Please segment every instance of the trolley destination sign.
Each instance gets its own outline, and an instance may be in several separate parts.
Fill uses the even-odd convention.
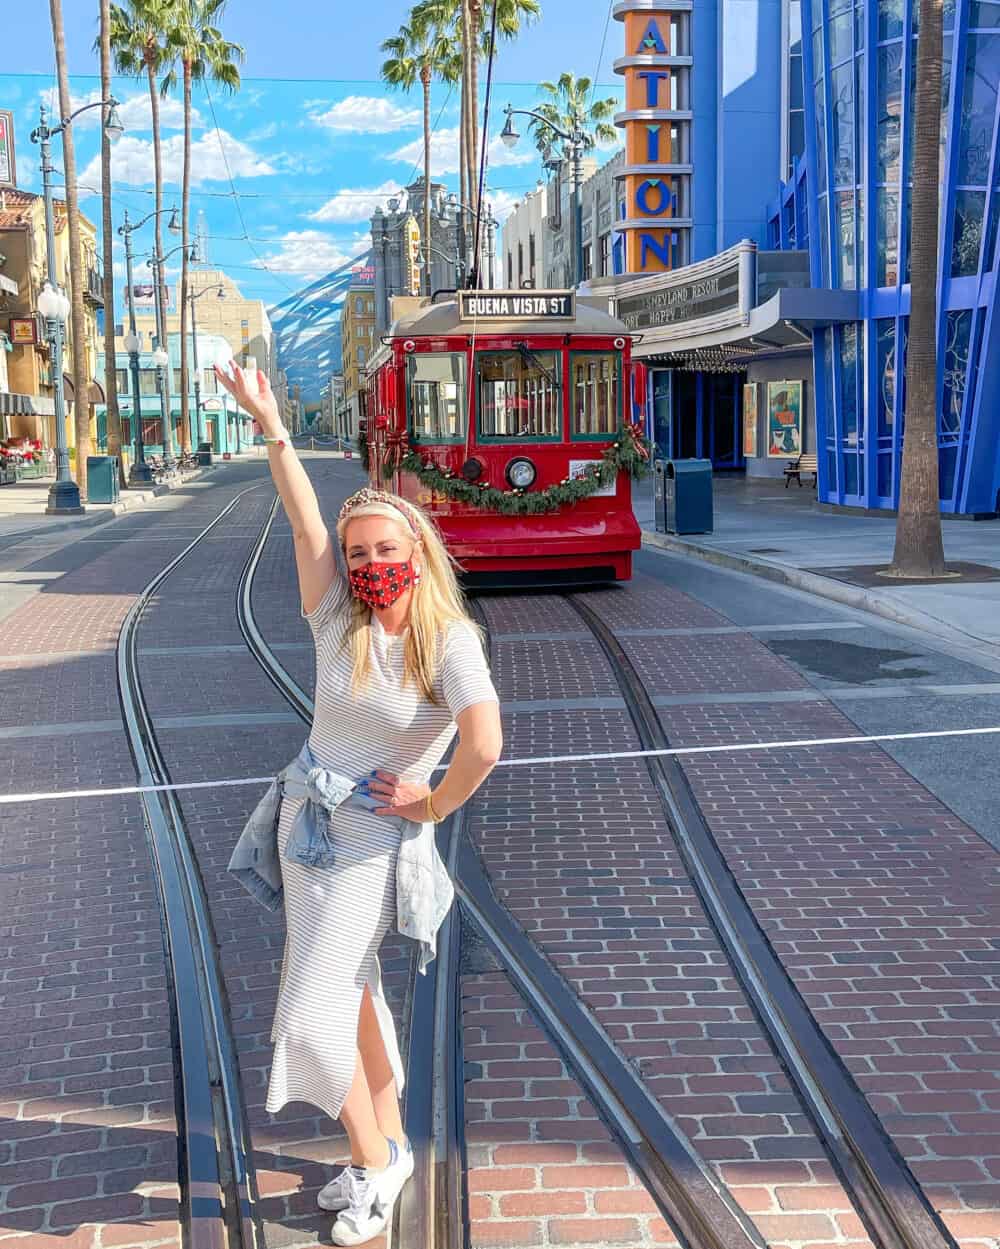
[[[536,291],[512,290],[508,291],[459,291],[459,316],[461,320],[549,320],[572,321],[576,317],[575,291]]]

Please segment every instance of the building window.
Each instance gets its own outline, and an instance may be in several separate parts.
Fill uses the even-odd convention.
[[[129,371],[126,369],[116,369],[116,387],[118,394],[127,395],[130,391],[130,386]]]
[[[617,360],[613,353],[575,353],[571,357],[572,415],[572,435],[577,438],[586,436],[603,437],[613,436],[618,430],[619,388]]]
[[[507,257],[507,283],[508,289],[513,288],[513,260],[512,253],[508,250]]]
[[[518,243],[518,286],[520,287],[523,282],[524,274],[524,266],[523,245],[520,240]]]
[[[156,373],[155,369],[149,368],[140,370],[140,395],[145,396],[154,396],[158,394]]]
[[[536,285],[536,243],[534,231],[529,234],[529,277],[532,285]]]
[[[202,393],[207,394],[218,394],[218,382],[213,369],[204,369],[202,372]]]
[[[359,365],[363,365],[366,360],[366,350],[364,346],[359,346],[357,349],[357,361]]]
[[[611,272],[610,263],[610,232],[600,235],[599,240],[599,249],[598,276],[602,277],[609,276]]]
[[[590,279],[593,275],[593,249],[592,244],[588,243],[583,246],[583,275],[585,280]]]
[[[457,354],[420,353],[409,357],[407,365],[408,373],[410,413],[410,426],[414,438],[435,442],[464,440],[466,431],[465,358]]]
[[[479,357],[479,407],[480,435],[487,439],[556,439],[561,436],[559,378],[560,358],[557,352],[530,352],[522,351],[482,353]]]

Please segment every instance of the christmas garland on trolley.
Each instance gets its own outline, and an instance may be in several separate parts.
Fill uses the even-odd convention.
[[[401,447],[398,459],[391,457],[382,467],[383,478],[389,480],[397,470],[413,475],[426,487],[449,498],[504,515],[525,515],[545,513],[590,497],[598,490],[614,483],[620,471],[625,471],[634,479],[640,479],[649,469],[649,444],[635,425],[628,422],[603,453],[600,461],[586,466],[580,476],[563,480],[543,490],[494,487],[487,482],[469,481],[423,457],[419,450]]]

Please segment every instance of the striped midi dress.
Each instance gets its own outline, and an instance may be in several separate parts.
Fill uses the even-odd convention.
[[[395,872],[400,833],[387,819],[355,808],[339,808],[330,818],[329,832],[336,853],[333,867],[311,867],[285,861],[284,850],[299,802],[285,798],[280,814],[279,839],[287,931],[282,976],[271,1037],[274,1051],[266,1108],[274,1114],[288,1102],[305,1101],[337,1119],[352,1082],[356,1063],[358,1021],[364,987],[368,986],[398,1093],[403,1088],[404,1074],[393,1020],[382,990],[377,950],[396,917]],[[435,689],[438,705],[426,701],[412,684],[403,685],[404,635],[388,635],[374,616],[371,631],[371,674],[367,687],[356,694],[351,688],[352,654],[345,642],[350,616],[349,590],[339,577],[314,611],[306,614],[316,645],[316,699],[309,745],[317,764],[359,779],[379,767],[411,781],[428,781],[455,734],[455,719],[466,707],[497,698],[477,635],[465,623],[452,624],[445,639]]]

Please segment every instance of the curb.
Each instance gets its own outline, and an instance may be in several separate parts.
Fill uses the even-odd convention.
[[[733,553],[705,546],[685,539],[642,529],[642,548],[665,551],[692,558],[727,569],[751,575],[835,601],[843,605],[883,617],[894,623],[937,635],[943,639],[966,646],[972,641],[978,646],[998,647],[998,640],[983,637],[959,628],[917,608],[906,607],[869,590],[804,570],[758,558]]]

